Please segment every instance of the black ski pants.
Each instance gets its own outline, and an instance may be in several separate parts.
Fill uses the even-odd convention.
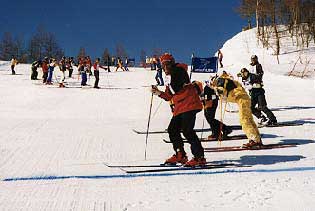
[[[184,152],[184,145],[183,140],[181,136],[181,131],[191,146],[191,150],[194,157],[197,158],[204,157],[204,150],[198,137],[194,129],[197,111],[187,111],[189,112],[182,113],[176,116],[173,116],[169,124],[168,128],[169,138],[173,145],[173,150],[174,148],[175,152],[179,150],[183,152]]]
[[[37,73],[37,68],[32,68],[31,79],[32,80],[37,80],[38,72]]]
[[[215,119],[216,110],[218,105],[218,100],[213,100],[212,107],[208,108],[204,110],[204,115],[211,128],[212,134],[213,136],[218,137],[219,137],[220,131],[222,132],[226,130],[227,126],[219,121],[220,120]],[[221,126],[222,123],[222,128],[220,128]]]
[[[43,76],[43,83],[46,83],[47,81],[48,76],[48,72],[44,72],[42,78]]]
[[[14,69],[15,67],[15,65],[11,65],[12,76],[13,75],[17,74],[16,73]]]
[[[71,67],[69,70],[69,78],[73,77],[72,76],[73,70]]]
[[[99,79],[99,71],[98,70],[94,70],[94,74],[95,78],[94,88],[98,87]]]
[[[265,97],[265,90],[262,88],[254,88],[250,91],[251,101],[251,108],[253,115],[254,115],[258,118],[261,118],[262,116],[262,111],[265,115],[266,113],[267,118],[272,121],[276,120],[276,118],[271,110],[267,107],[267,103]],[[256,106],[256,105],[258,105],[257,109]]]

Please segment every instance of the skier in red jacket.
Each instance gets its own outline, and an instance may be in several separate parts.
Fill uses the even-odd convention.
[[[207,163],[204,157],[204,150],[198,137],[194,130],[194,127],[196,118],[196,114],[202,110],[202,104],[199,95],[202,91],[202,87],[196,83],[191,83],[185,65],[176,63],[172,55],[170,54],[165,54],[160,57],[160,59],[163,69],[167,77],[170,77],[170,81],[164,92],[159,90],[156,86],[152,86],[152,93],[162,98],[167,101],[171,101],[174,105],[173,110],[173,116],[168,127],[168,131],[170,140],[173,143],[174,155],[165,161],[165,164],[169,164],[173,165],[177,163],[181,163],[188,167],[203,166]],[[183,140],[181,136],[181,131],[191,145],[191,150],[194,157],[189,162],[185,151]]]
[[[99,80],[99,68],[106,69],[106,68],[100,65],[100,58],[97,58],[93,66],[94,70],[94,74],[95,78],[94,88],[99,89],[100,87],[98,86]]]

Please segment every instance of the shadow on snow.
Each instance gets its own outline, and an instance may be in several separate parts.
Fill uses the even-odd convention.
[[[161,173],[151,173],[129,174],[106,175],[97,175],[83,176],[85,175],[77,176],[50,176],[30,177],[26,177],[8,178],[1,181],[28,181],[49,180],[53,180],[76,179],[123,179],[130,178],[153,177],[167,177],[171,176],[202,175],[213,175],[217,174],[236,173],[267,173],[290,172],[298,172],[315,171],[315,167],[292,167],[294,168],[272,169],[226,169],[214,171],[197,170],[193,172],[183,172]]]

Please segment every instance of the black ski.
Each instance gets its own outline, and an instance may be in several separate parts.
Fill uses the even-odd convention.
[[[188,171],[197,170],[214,169],[218,168],[237,167],[252,167],[250,166],[241,165],[233,164],[211,164],[207,165],[199,167],[184,167],[166,168],[158,168],[152,169],[134,170],[127,170],[121,169],[127,173],[131,174],[136,173],[148,173],[161,172],[180,171]]]
[[[277,122],[279,123],[272,125],[260,124],[256,125],[259,127],[257,128],[270,127],[279,127],[294,126],[299,126],[305,124],[302,122]]]
[[[278,123],[274,125],[270,125],[258,124],[258,128],[267,127],[277,127],[294,126],[299,126],[305,124],[302,122],[298,122],[293,121],[289,122],[278,122]],[[149,131],[149,134],[160,134],[167,133],[167,130],[165,129],[166,130]],[[194,129],[195,132],[207,132],[211,131],[211,128],[203,128],[205,129],[197,128],[199,129]],[[242,130],[242,127],[239,125],[232,125],[230,126],[232,130]],[[138,134],[146,134],[146,131],[142,131],[134,129],[133,130],[134,132]]]
[[[139,164],[131,165],[113,165],[106,163],[103,164],[107,166],[107,167],[114,168],[143,168],[166,167],[183,167],[182,164],[163,164],[165,163],[157,164],[149,164],[137,165]],[[234,163],[222,163],[218,164],[209,162],[208,161],[206,165],[219,165],[232,166],[237,165]]]
[[[112,165],[104,163],[107,167],[114,168],[142,168],[157,167],[179,167],[183,165],[177,165],[161,164],[155,164],[139,165]]]
[[[149,134],[158,134],[167,133],[167,129],[163,130],[153,131],[149,131]],[[197,128],[199,129],[194,129],[195,132],[207,132],[211,131],[211,128],[203,128],[205,129]],[[241,130],[242,128],[241,126],[237,125],[233,125],[231,126],[230,126],[232,130]],[[148,132],[144,131],[141,131],[134,129],[133,130],[134,132],[138,134],[145,134]]]

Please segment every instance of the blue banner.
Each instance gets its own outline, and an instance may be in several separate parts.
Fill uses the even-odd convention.
[[[135,67],[135,58],[131,59],[128,59],[128,66],[131,67]]]
[[[218,58],[217,57],[201,58],[197,57],[193,57],[192,60],[192,72],[205,73],[216,73],[218,70],[217,62]]]

